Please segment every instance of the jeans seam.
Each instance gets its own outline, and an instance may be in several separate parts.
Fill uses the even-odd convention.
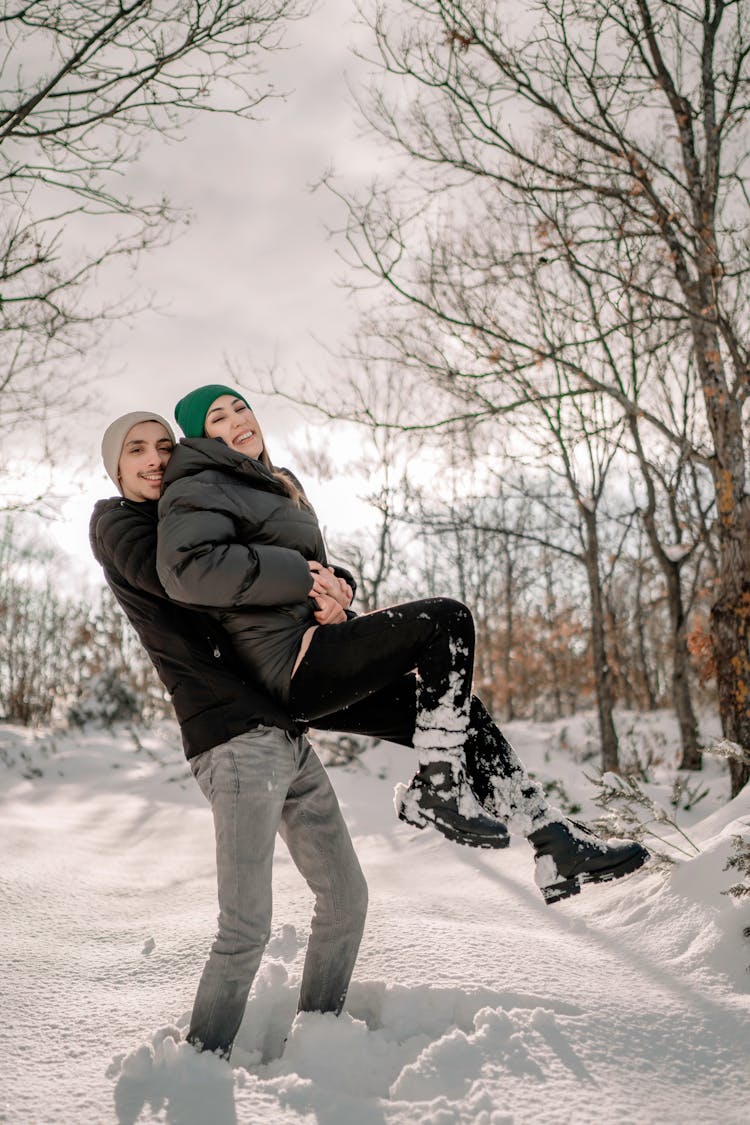
[[[332,906],[334,923],[340,927],[343,917],[334,880],[331,876],[331,866],[327,857],[327,849],[321,848],[317,839],[316,832],[311,830],[311,823],[301,802],[299,810],[300,821],[306,829],[311,848],[318,857],[321,869],[325,872],[330,901]],[[326,944],[326,951],[323,968],[318,970],[319,994],[327,995],[330,988],[331,970],[333,956],[330,939]],[[308,748],[307,739],[303,736],[295,739],[293,743],[295,764],[299,775],[301,768],[301,759]]]
[[[219,962],[219,969],[217,985],[219,985],[214,991],[214,995],[206,1019],[206,1027],[213,1032],[214,1026],[214,1018],[219,997],[223,989],[219,987],[224,983],[226,973],[230,964],[229,957],[236,955],[238,934],[236,924],[233,931],[233,943],[231,951],[226,953]],[[235,903],[238,899],[238,893],[240,893],[240,884],[237,873],[237,866],[235,862],[234,866],[235,886]],[[234,835],[234,856],[237,854],[237,820],[236,812],[233,817]],[[237,806],[237,795],[233,795],[235,811]],[[219,926],[219,934],[223,927]]]
[[[233,869],[234,885],[233,902],[239,903],[239,865],[237,861],[238,849],[238,819],[237,810],[240,798],[239,775],[234,753],[229,751],[235,776],[235,786],[234,791],[231,795],[232,801],[232,820],[233,842],[232,852],[234,859]],[[221,957],[217,986],[223,985],[227,972],[231,965],[230,958],[236,956],[239,945],[239,934],[237,917],[235,917],[229,950]],[[221,992],[221,987],[216,987],[206,1021],[207,1028],[212,1029],[217,1005]],[[222,931],[221,924],[218,932]]]
[[[310,832],[310,841],[313,849],[322,861],[321,866],[325,872],[336,925],[340,926],[343,917],[338,898],[335,882],[331,877],[331,867],[326,857],[326,849],[321,849],[315,838],[315,832]],[[325,994],[329,991],[331,974],[332,954],[330,939],[326,944],[326,953],[324,965],[324,971],[320,972],[319,976],[322,980],[321,993]],[[310,823],[303,808],[300,808],[300,821],[309,829]]]

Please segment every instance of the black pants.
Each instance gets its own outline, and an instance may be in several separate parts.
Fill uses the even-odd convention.
[[[474,654],[474,625],[470,611],[459,602],[442,597],[411,602],[361,616],[341,624],[319,627],[291,682],[289,704],[291,716],[318,729],[367,735],[413,747],[418,713],[433,711],[447,700],[456,712],[468,714],[464,750],[467,772],[477,798],[491,809],[492,779],[525,774],[515,752],[494,723],[480,700],[471,694]]]

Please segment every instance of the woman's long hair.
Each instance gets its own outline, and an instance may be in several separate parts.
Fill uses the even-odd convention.
[[[292,501],[298,507],[310,507],[309,502],[301,489],[291,476],[284,472],[277,470],[274,466],[269,455],[264,436],[263,441],[263,448],[258,459],[272,474],[282,485]]]

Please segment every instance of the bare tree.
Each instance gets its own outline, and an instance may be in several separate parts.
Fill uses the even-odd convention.
[[[109,318],[135,309],[134,302],[102,300],[96,284],[103,268],[119,261],[131,266],[139,253],[166,240],[178,215],[165,198],[134,198],[126,177],[145,143],[156,135],[174,140],[195,111],[228,112],[250,119],[270,91],[258,85],[261,54],[277,47],[288,21],[304,14],[305,0],[136,0],[99,4],[83,0],[19,0],[19,4],[3,4],[0,14],[0,344],[0,430],[6,431],[24,417],[42,418],[74,403],[80,378],[70,379],[71,364],[90,349]]]
[[[105,586],[94,599],[77,591],[60,591],[59,575],[66,562],[57,553],[25,536],[7,517],[0,525],[0,719],[30,725],[61,720],[90,687],[105,711],[107,684],[119,684],[133,702],[139,716],[146,719],[169,714],[168,699],[152,665],[129,622],[117,609],[112,593]]]
[[[737,0],[632,0],[615,6],[602,0],[544,0],[511,22],[504,7],[481,0],[405,0],[392,8],[379,7],[372,22],[383,81],[364,109],[373,125],[404,155],[411,175],[399,184],[399,203],[377,186],[365,201],[349,201],[348,239],[356,261],[385,283],[392,297],[367,345],[434,382],[466,415],[492,417],[516,407],[533,375],[537,402],[550,394],[550,370],[565,369],[581,386],[604,392],[622,409],[708,467],[713,480],[718,548],[716,594],[712,614],[722,725],[726,738],[750,748],[750,506],[742,412],[750,391],[747,332],[750,212],[744,179],[749,146],[750,35],[746,6]],[[631,338],[658,326],[661,341],[689,348],[700,388],[704,425],[689,449],[667,413],[580,358],[582,344],[599,347],[626,325]],[[528,331],[528,311],[512,267],[521,259],[523,278],[536,263],[535,284],[555,294],[563,272],[610,294],[610,321],[591,325],[590,309],[579,299],[558,302],[555,331]],[[749,768],[731,764],[733,793],[746,784]],[[430,338],[413,324],[416,308]]]
[[[56,591],[49,564],[51,560],[44,553],[14,542],[13,528],[6,524],[0,534],[0,716],[7,721],[28,724],[48,721],[70,685],[66,681],[71,668],[70,650],[63,638],[72,635],[78,608]]]
[[[528,667],[519,639],[519,624],[524,616],[523,597],[534,578],[529,549],[519,536],[529,521],[528,505],[500,484],[495,495],[485,496],[469,465],[455,472],[447,496],[436,498],[435,488],[424,489],[410,515],[421,551],[422,586],[426,594],[441,593],[456,597],[470,606],[476,622],[477,634],[475,665],[476,689],[493,713],[502,713],[508,722],[519,716],[534,685],[524,683]],[[516,534],[507,533],[505,528],[512,528]]]

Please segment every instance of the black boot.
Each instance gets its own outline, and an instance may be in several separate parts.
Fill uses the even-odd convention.
[[[397,785],[394,802],[397,814],[400,819],[420,829],[431,825],[453,842],[472,847],[497,849],[509,846],[510,840],[506,826],[483,811],[472,791],[463,771],[459,772],[458,780],[454,780],[454,768],[451,763],[431,762],[421,766],[409,786]]]
[[[548,905],[581,892],[581,886],[588,882],[596,883],[614,880],[633,872],[642,866],[649,857],[648,851],[636,841],[616,840],[608,842],[598,839],[590,829],[577,822],[558,819],[530,833],[527,837],[535,848],[536,870],[535,879]]]

